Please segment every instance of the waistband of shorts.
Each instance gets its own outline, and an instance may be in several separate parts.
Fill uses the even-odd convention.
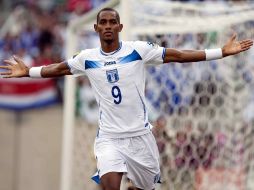
[[[122,134],[115,134],[109,133],[111,134],[100,132],[99,136],[96,137],[96,139],[104,138],[107,139],[116,139],[125,138],[129,138],[139,136],[145,135],[153,132],[149,129],[146,130],[138,132],[132,133],[126,134],[128,133]]]

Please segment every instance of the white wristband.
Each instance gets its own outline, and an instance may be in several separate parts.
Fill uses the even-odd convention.
[[[41,67],[31,67],[29,70],[29,76],[33,78],[42,78],[41,74],[41,70],[43,66],[39,66]]]
[[[216,48],[218,49],[205,49],[206,59],[208,61],[222,58],[223,57],[222,53],[222,49],[220,48]]]

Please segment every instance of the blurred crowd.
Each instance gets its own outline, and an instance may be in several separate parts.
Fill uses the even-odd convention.
[[[0,22],[0,64],[4,64],[1,62],[6,59],[10,59],[14,55],[20,57],[25,62],[27,66],[35,66],[48,65],[54,63],[60,62],[66,59],[65,48],[66,32],[66,28],[69,21],[85,14],[91,10],[105,2],[107,0],[69,0],[63,1],[57,0],[53,1],[43,0],[27,0],[22,2],[10,1],[13,3],[8,13],[5,17],[1,17]],[[18,81],[14,84],[0,78],[0,95],[2,95],[2,100],[0,100],[0,108],[4,108],[17,110],[23,110],[29,108],[41,107],[53,104],[62,100],[63,78],[59,78],[55,79],[51,79],[51,85],[46,84],[49,81],[35,83],[38,87],[37,93],[38,97],[34,102],[30,102],[22,103],[21,98],[18,106],[13,104],[16,95],[23,93],[22,99],[25,96],[32,96],[33,93],[28,92],[29,85],[26,86],[23,81]],[[40,94],[39,86],[44,86],[44,92],[48,89],[51,89],[52,95],[44,98],[44,100],[39,100]],[[3,100],[9,97],[13,99],[10,102]],[[19,88],[20,83],[24,85],[20,92]],[[54,91],[52,88],[52,84],[55,89]],[[45,85],[48,85],[46,90]]]
[[[48,4],[43,1],[26,1],[22,3],[14,4],[11,12],[5,20],[2,20],[0,32],[0,60],[7,58],[14,54],[24,59],[27,64],[32,65],[46,65],[63,60],[65,57],[65,52],[64,48],[65,42],[65,31],[68,21],[85,13],[104,2],[106,0],[71,0],[61,3],[52,3],[55,1],[52,1]]]

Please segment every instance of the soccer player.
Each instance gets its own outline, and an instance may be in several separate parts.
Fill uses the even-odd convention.
[[[82,51],[77,55],[63,62],[41,67],[27,67],[22,60],[14,56],[14,59],[3,61],[6,65],[0,67],[7,70],[1,73],[5,78],[22,77],[56,77],[66,75],[75,75],[86,74],[90,80],[99,108],[99,126],[97,135],[94,146],[94,151],[97,161],[98,174],[100,182],[104,190],[119,190],[123,174],[127,175],[137,189],[151,190],[155,188],[155,183],[159,182],[160,178],[159,156],[157,146],[153,135],[151,132],[151,125],[148,120],[147,108],[146,108],[144,91],[145,87],[145,66],[148,64],[158,64],[174,62],[193,62],[218,59],[231,55],[234,55],[247,50],[253,45],[253,41],[248,39],[237,42],[234,34],[222,48],[203,50],[178,50],[170,48],[164,48],[152,43],[139,41],[120,41],[119,36],[123,26],[120,22],[120,18],[118,12],[110,8],[105,8],[100,11],[97,16],[97,23],[93,25],[100,38],[101,47],[93,49],[87,49]]]

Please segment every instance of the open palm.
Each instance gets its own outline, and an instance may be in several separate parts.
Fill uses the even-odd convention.
[[[4,60],[4,64],[5,62],[6,66],[0,66],[0,69],[6,69],[6,71],[2,72],[0,72],[0,75],[4,76],[4,78],[13,78],[24,77],[29,76],[29,69],[24,63],[22,60],[15,56],[14,55],[14,59]]]
[[[222,49],[224,58],[225,56],[234,55],[247,50],[253,45],[253,41],[249,39],[244,40],[240,41],[236,41],[236,34],[233,34],[231,38],[229,40],[224,46]]]

